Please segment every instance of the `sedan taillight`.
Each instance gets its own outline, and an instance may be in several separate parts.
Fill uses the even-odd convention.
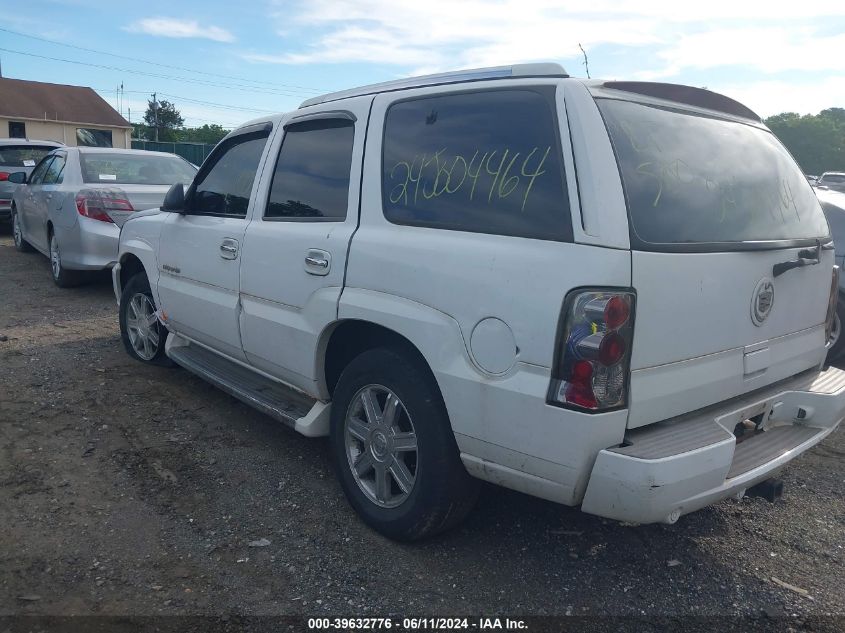
[[[83,189],[76,195],[76,205],[78,213],[82,216],[97,220],[108,222],[114,222],[109,215],[110,211],[132,212],[134,210],[125,192],[119,189]]]
[[[572,291],[565,299],[548,400],[552,404],[592,412],[598,412],[625,406],[627,399],[635,301],[635,295],[632,291],[591,289]]]

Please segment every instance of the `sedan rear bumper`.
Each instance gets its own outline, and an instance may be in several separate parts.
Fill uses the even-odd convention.
[[[758,392],[690,414],[627,432],[625,445],[600,451],[592,471],[582,505],[582,511],[613,519],[639,523],[663,522],[672,524],[682,515],[738,493],[770,477],[787,463],[819,442],[836,428],[845,415],[845,370],[830,368],[823,372],[813,370]],[[762,431],[748,432],[739,439],[733,434],[736,426],[751,418],[760,423]]]

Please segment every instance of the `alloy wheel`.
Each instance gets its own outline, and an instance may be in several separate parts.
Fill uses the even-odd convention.
[[[417,436],[412,420],[400,399],[386,386],[371,384],[360,389],[353,398],[347,410],[344,431],[347,460],[355,481],[360,489],[371,502],[382,508],[393,508],[402,504],[410,495],[415,485],[417,474]]]
[[[20,248],[23,239],[22,237],[22,233],[17,213],[13,213],[13,236],[14,242],[17,248]]]
[[[145,361],[153,360],[158,350],[161,339],[161,333],[159,327],[155,308],[149,296],[143,293],[136,293],[130,300],[127,307],[126,326],[130,342],[137,355]]]
[[[55,235],[52,235],[50,241],[50,256],[51,268],[54,279],[59,279],[61,272],[61,258],[57,239]]]

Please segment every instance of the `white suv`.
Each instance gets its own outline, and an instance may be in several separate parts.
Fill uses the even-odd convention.
[[[458,522],[471,507],[481,479],[617,520],[666,523],[715,501],[743,492],[831,433],[845,414],[845,371],[823,368],[837,280],[829,228],[812,189],[789,154],[753,112],[729,98],[697,88],[653,83],[587,81],[571,78],[556,64],[534,64],[436,75],[366,87],[310,99],[294,112],[259,119],[232,132],[210,155],[187,192],[175,184],[161,209],[137,213],[123,226],[114,277],[123,341],[132,357],[155,364],[173,361],[307,436],[330,436],[339,479],[349,500],[367,523],[392,538],[410,540],[443,530]]]

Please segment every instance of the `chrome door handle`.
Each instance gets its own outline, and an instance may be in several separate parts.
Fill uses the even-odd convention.
[[[329,264],[328,260],[309,256],[305,258],[305,262],[307,265],[314,266],[322,268],[327,268]]]
[[[325,250],[313,248],[315,249],[307,249],[304,261],[304,268],[306,272],[311,275],[322,276],[328,275],[331,267],[331,254]]]
[[[233,260],[236,259],[238,251],[238,241],[232,238],[224,238],[220,246],[220,256],[225,259]]]

